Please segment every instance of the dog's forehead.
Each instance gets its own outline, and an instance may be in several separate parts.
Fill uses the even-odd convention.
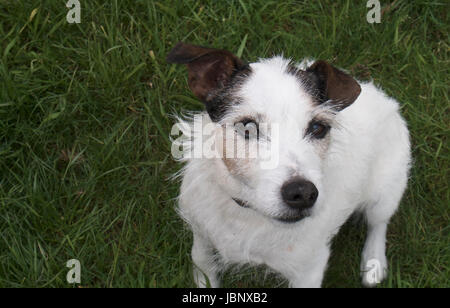
[[[306,116],[315,107],[312,96],[307,91],[300,75],[293,73],[293,69],[295,70],[290,61],[281,57],[275,57],[268,59],[264,59],[250,65],[252,72],[241,86],[239,93],[244,104],[249,104],[252,109],[259,113],[269,115],[272,117],[291,115],[298,117],[302,115]]]

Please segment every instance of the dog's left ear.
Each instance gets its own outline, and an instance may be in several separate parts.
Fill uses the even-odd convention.
[[[317,82],[319,99],[320,103],[327,101],[330,101],[330,103],[335,104],[338,110],[342,110],[352,104],[357,98],[361,92],[361,88],[357,81],[352,77],[336,68],[325,61],[318,60],[305,71],[315,74]]]

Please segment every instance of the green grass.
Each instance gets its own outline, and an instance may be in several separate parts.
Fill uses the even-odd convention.
[[[179,184],[168,178],[181,167],[171,158],[168,134],[174,121],[170,114],[184,110],[200,110],[201,106],[187,89],[185,68],[165,63],[165,55],[179,40],[242,52],[242,58],[249,61],[279,53],[297,59],[307,56],[329,60],[364,80],[371,78],[388,93],[399,100],[411,131],[414,161],[409,187],[388,231],[389,277],[382,287],[450,287],[449,170],[449,4],[443,0],[396,0],[392,6],[382,0],[383,14],[381,24],[367,24],[366,1],[265,1],[119,0],[107,1],[81,0],[82,22],[77,25],[67,23],[65,1],[30,1],[0,0],[0,287],[66,287],[67,260],[75,258],[82,262],[82,287],[192,287],[190,252],[191,235],[174,211]],[[324,282],[325,287],[360,287],[359,262],[365,233],[363,225],[347,223],[334,241],[332,258]],[[279,280],[250,269],[239,275],[225,275],[224,286],[280,286]]]

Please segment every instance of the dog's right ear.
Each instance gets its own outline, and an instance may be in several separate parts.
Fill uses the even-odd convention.
[[[213,95],[219,90],[228,84],[235,72],[246,66],[239,58],[234,55],[230,51],[202,47],[180,42],[170,51],[167,57],[168,63],[186,64],[188,69],[188,83],[191,90],[196,96],[206,104],[208,109],[208,104],[214,99]]]
[[[319,101],[322,103],[328,100],[333,104],[335,104],[338,110],[341,110],[351,105],[358,97],[361,91],[361,87],[354,78],[333,66],[325,61],[319,60],[310,66],[306,71],[315,75],[318,89]]]

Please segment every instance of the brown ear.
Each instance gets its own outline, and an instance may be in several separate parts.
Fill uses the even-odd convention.
[[[206,103],[212,100],[215,93],[220,89],[227,85],[234,73],[245,66],[241,60],[228,51],[216,49],[207,48],[179,42],[170,52],[167,57],[168,63],[186,64],[188,69],[188,83],[191,90],[199,99]]]
[[[340,110],[345,108],[352,104],[357,98],[361,92],[361,88],[357,81],[349,75],[337,69],[325,61],[320,60],[316,62],[307,69],[307,72],[311,72],[315,74],[317,78],[317,83],[319,90],[319,99],[321,103],[330,100],[330,103],[335,103]]]

